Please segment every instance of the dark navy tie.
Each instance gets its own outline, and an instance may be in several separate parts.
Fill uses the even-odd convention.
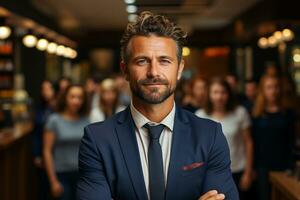
[[[161,124],[161,125],[152,126],[148,124],[145,124],[144,127],[148,130],[150,138],[150,142],[148,150],[148,154],[149,174],[150,200],[164,200],[165,194],[165,183],[164,176],[163,163],[161,146],[160,145],[159,140],[161,133],[165,126]]]

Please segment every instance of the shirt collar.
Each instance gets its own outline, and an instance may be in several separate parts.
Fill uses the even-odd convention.
[[[169,128],[172,132],[173,131],[175,115],[175,111],[176,109],[175,102],[172,109],[170,113],[159,123],[153,122],[151,121],[135,108],[132,102],[131,101],[130,107],[131,113],[134,121],[137,128],[140,129],[147,123],[155,125],[160,124],[162,124]]]

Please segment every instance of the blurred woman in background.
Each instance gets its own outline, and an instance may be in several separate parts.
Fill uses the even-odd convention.
[[[253,130],[254,152],[254,164],[257,176],[257,184],[258,200],[266,200],[270,199],[270,186],[268,178],[269,172],[275,170],[275,171],[279,170],[280,171],[288,169],[293,166],[293,160],[292,153],[294,142],[295,115],[292,110],[284,108],[283,99],[281,92],[281,87],[279,79],[276,77],[271,75],[267,75],[261,78],[258,90],[258,94],[256,100],[253,110]]]
[[[207,104],[204,109],[196,110],[196,115],[204,118],[208,118],[221,123],[223,131],[229,145],[231,161],[231,168],[233,175],[234,180],[239,190],[241,200],[242,199],[247,199],[245,192],[249,189],[252,179],[253,146],[252,141],[250,130],[251,121],[249,116],[245,108],[241,106],[237,106],[235,97],[228,83],[224,79],[220,78],[215,78],[211,80],[208,91],[209,95]]]
[[[187,110],[188,110],[193,113],[197,110],[204,107],[206,103],[208,94],[207,93],[207,82],[205,78],[198,76],[191,80],[191,98],[189,103],[186,103],[188,104],[182,107]]]
[[[115,83],[113,79],[106,79],[101,82],[100,88],[101,92],[99,106],[95,108],[92,109],[90,115],[90,121],[92,122],[96,122],[103,121],[114,114],[121,111],[125,109],[125,106],[119,105],[119,100],[118,91]]]
[[[38,183],[38,199],[43,200],[47,198],[48,185],[47,184],[47,178],[45,173],[43,164],[42,160],[43,138],[44,127],[47,120],[50,114],[52,114],[55,108],[55,92],[53,84],[49,80],[45,80],[41,83],[40,92],[40,100],[39,104],[36,109],[35,113],[35,117],[34,128],[32,138],[32,144],[34,160],[34,164],[37,169]]]
[[[44,129],[45,124],[50,114],[54,111],[55,107],[55,92],[53,84],[49,81],[48,80],[44,80],[41,85],[40,90],[40,100],[39,104],[36,109],[35,116],[35,124],[33,138],[33,146],[34,162],[37,167],[41,167],[42,163],[42,141]]]
[[[63,93],[57,103],[57,112],[52,114],[47,121],[45,128],[44,139],[44,145],[43,152],[45,165],[50,184],[53,197],[64,200],[66,199],[71,200],[75,199],[75,195],[77,178],[77,172],[78,154],[80,141],[83,135],[84,128],[89,122],[88,118],[86,117],[88,113],[88,104],[85,92],[82,86],[78,85],[72,85],[67,87],[65,93]]]

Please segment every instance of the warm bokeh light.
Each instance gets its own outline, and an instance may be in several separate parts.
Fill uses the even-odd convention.
[[[187,47],[183,47],[182,51],[182,55],[185,56],[185,57],[190,55],[190,49]]]
[[[127,4],[131,4],[135,3],[135,0],[125,0],[123,1]]]
[[[138,16],[139,15],[133,14],[129,14],[128,17],[128,21],[131,22],[137,21],[136,20]]]
[[[264,49],[268,47],[268,39],[264,37],[263,37],[259,39],[258,44],[259,47]]]
[[[49,44],[47,48],[47,52],[51,54],[57,53],[56,52],[56,50],[58,45],[56,43],[53,42],[49,43]]]
[[[46,39],[42,38],[40,39],[39,39],[36,46],[38,50],[42,51],[46,50],[48,45],[48,41]]]
[[[287,41],[291,41],[294,37],[294,33],[289,29],[284,29],[282,32],[282,34],[283,40]]]
[[[276,38],[277,42],[281,42],[283,40],[282,33],[281,31],[277,31],[275,32],[274,32],[273,36]]]
[[[137,6],[133,5],[129,5],[126,7],[126,11],[129,13],[136,13],[137,11]]]
[[[22,41],[25,46],[29,48],[35,47],[37,43],[37,39],[36,36],[30,34],[25,36],[24,36]]]
[[[0,39],[4,39],[8,38],[11,34],[11,28],[7,26],[0,26]]]
[[[275,37],[274,36],[270,36],[268,39],[268,45],[271,47],[276,47],[277,43],[277,41]]]
[[[70,58],[75,59],[77,56],[77,51],[73,49],[72,50],[72,54],[71,52]]]
[[[294,54],[293,58],[294,62],[299,63],[300,61],[300,54],[298,53],[296,54]]]
[[[67,58],[71,58],[72,54],[72,49],[68,47],[66,47],[64,51],[64,52],[63,56]]]
[[[65,50],[65,46],[61,45],[59,45],[56,50],[56,54],[60,56],[64,55]]]

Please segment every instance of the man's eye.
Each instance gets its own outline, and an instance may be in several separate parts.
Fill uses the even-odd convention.
[[[169,64],[172,63],[168,60],[161,60],[160,62],[163,64]]]
[[[138,60],[137,63],[139,65],[143,65],[147,64],[147,60],[143,59],[144,60]]]

